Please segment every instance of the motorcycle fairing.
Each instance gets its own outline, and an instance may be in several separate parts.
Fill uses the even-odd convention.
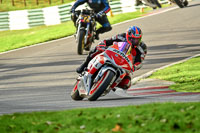
[[[116,73],[117,73],[120,75],[115,81],[112,85],[111,88],[113,88],[118,85],[128,72],[129,73],[130,73],[132,66],[132,64],[130,60],[127,56],[131,54],[130,53],[131,48],[123,42],[121,43],[114,43],[114,45],[110,48],[109,48],[104,52],[98,55],[90,61],[90,62],[87,69],[88,69],[88,73],[92,74],[92,75],[98,70],[103,66],[101,65],[110,64],[116,68],[120,67],[124,69],[118,69],[116,70],[111,67],[109,69]],[[101,71],[105,69],[101,69],[98,73],[98,77],[95,78],[93,82],[97,82],[101,77],[105,71]],[[127,55],[124,54],[126,53]],[[121,55],[121,59],[120,57]],[[107,65],[106,67],[108,67]]]
[[[115,63],[116,65],[116,66],[120,67],[124,69],[125,69],[130,72],[132,69],[132,63],[130,59],[122,52],[111,47],[112,48],[108,48],[105,52],[109,57],[114,65]]]
[[[92,75],[87,72],[86,71],[84,75],[80,75],[78,79],[76,80],[78,81],[76,86],[75,86],[73,90],[74,92],[77,88],[79,92],[79,94],[81,97],[85,97],[86,98],[89,94],[91,87],[92,80],[91,77]]]
[[[109,90],[117,86],[121,81],[127,74],[128,73],[130,73],[132,66],[131,60],[128,58],[126,54],[131,52],[130,51],[129,48],[127,47],[123,44],[124,45],[112,45],[114,46],[107,49],[106,50],[106,51],[94,57],[89,63],[87,69],[83,75],[80,75],[77,81],[79,81],[77,84],[77,88],[75,87],[74,89],[78,89],[81,97],[88,97],[88,96],[93,94],[98,87],[99,86],[94,86],[91,91],[92,83],[97,83],[97,85],[99,85],[101,84],[97,82],[101,82],[102,80],[100,81],[107,71],[108,69],[112,71],[117,74],[116,75],[115,78],[114,78],[106,90],[108,90],[105,92],[109,92]],[[97,75],[94,80],[93,78],[92,80],[92,75],[99,70]],[[129,49],[123,49],[126,48],[127,48]],[[103,80],[105,78],[104,76]]]
[[[105,63],[106,59],[105,57],[104,59],[104,53],[102,53],[98,55],[93,58],[89,63],[87,68],[89,73],[92,74],[93,74]]]

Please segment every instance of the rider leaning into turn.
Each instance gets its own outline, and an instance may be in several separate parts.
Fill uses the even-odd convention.
[[[129,27],[126,33],[122,33],[105,40],[101,41],[94,49],[89,52],[89,54],[86,59],[81,66],[76,69],[77,73],[82,73],[87,66],[91,59],[94,58],[94,57],[107,49],[109,45],[110,46],[113,45],[113,42],[128,42],[132,47],[131,53],[133,57],[134,61],[132,62],[134,63],[133,66],[134,66],[133,71],[139,70],[142,66],[142,63],[147,53],[147,47],[145,43],[141,40],[142,38],[142,32],[140,28],[136,26],[131,26],[133,27]],[[127,89],[131,86],[131,79],[130,75],[128,75],[118,84],[117,88],[118,87],[122,88],[126,90]]]
[[[94,11],[97,15],[96,17],[96,21],[100,23],[103,26],[96,31],[95,39],[99,40],[99,34],[103,34],[102,33],[110,31],[112,28],[109,21],[108,20],[106,13],[108,13],[110,11],[110,7],[108,1],[109,0],[77,0],[74,4],[71,9],[72,17],[73,22],[75,23],[77,18],[75,18],[75,10],[78,6],[83,4],[86,3],[88,4],[90,8],[94,10]]]

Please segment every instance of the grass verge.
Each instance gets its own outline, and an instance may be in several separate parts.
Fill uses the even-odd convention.
[[[24,30],[6,31],[1,31],[0,34],[0,52],[3,52],[18,48],[35,44],[48,41],[53,40],[71,35],[75,33],[75,28],[73,25],[72,21],[68,21],[68,22],[57,25],[49,26],[42,26]],[[109,20],[111,24],[113,24],[121,22],[135,18],[140,17],[145,14],[152,10],[151,8],[147,8],[144,10],[144,14],[139,11],[134,12],[130,13],[119,14],[114,16],[115,17],[109,17]],[[169,5],[163,5],[163,7],[167,6]]]
[[[156,103],[152,104],[133,106],[119,107],[109,108],[96,108],[80,109],[63,111],[45,112],[39,112],[25,113],[23,114],[17,113],[10,115],[6,115],[0,116],[0,129],[1,133],[26,133],[30,132],[34,133],[38,132],[47,133],[54,132],[65,133],[111,133],[115,132],[122,133],[163,133],[199,133],[200,129],[200,103]]]
[[[200,57],[195,57],[197,58],[193,58],[185,62],[168,67],[162,70],[160,70],[152,74],[149,78],[153,78],[165,80],[172,81],[174,81],[176,84],[170,86],[171,89],[182,92],[200,92]]]
[[[0,32],[0,44],[1,42],[0,48],[0,52],[2,52],[14,49],[39,43],[57,39],[71,35],[75,32],[75,28],[71,26],[73,25],[72,21],[70,21],[59,25],[49,26],[41,26],[29,29],[23,30],[5,31]]]

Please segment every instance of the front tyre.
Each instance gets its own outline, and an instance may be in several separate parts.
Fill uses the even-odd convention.
[[[71,93],[71,97],[72,99],[77,101],[78,100],[82,100],[84,98],[79,95],[78,86],[79,82],[78,80],[75,84],[73,89]]]
[[[109,70],[105,72],[98,82],[94,83],[89,94],[88,100],[90,101],[94,101],[98,99],[108,87],[109,87],[112,80],[115,75],[115,73],[113,71]]]
[[[80,55],[84,54],[83,53],[84,46],[84,42],[85,30],[84,29],[80,29],[78,37],[78,44],[77,53]]]

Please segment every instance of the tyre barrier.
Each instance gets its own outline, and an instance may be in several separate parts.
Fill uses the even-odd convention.
[[[40,9],[22,10],[13,11],[5,12],[0,12],[0,31],[9,30],[17,30],[26,29],[37,26],[46,25],[46,26],[50,25],[54,25],[58,24],[71,20],[71,18],[70,9],[74,2],[73,3],[65,4],[58,6],[47,7],[45,8]],[[109,2],[112,12],[108,13],[108,16],[110,16],[121,13],[132,12],[136,11],[141,6],[135,6],[135,0],[115,0],[117,1],[113,1]],[[79,5],[78,9],[87,8],[87,4],[84,4],[80,6]],[[161,0],[164,1],[166,2],[166,0]]]

